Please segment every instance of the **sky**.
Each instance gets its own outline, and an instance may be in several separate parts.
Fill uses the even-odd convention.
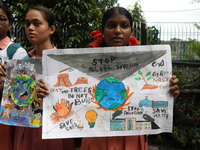
[[[147,22],[200,22],[200,2],[198,3],[194,3],[190,2],[193,0],[141,0],[137,3],[139,3],[144,13],[144,18],[145,18]],[[131,6],[133,6],[137,0],[118,0],[119,5],[126,8],[130,5]]]

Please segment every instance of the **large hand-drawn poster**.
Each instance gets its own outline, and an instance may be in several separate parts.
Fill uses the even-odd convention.
[[[155,134],[162,132],[172,132],[173,102],[173,98],[169,92],[170,85],[169,85],[172,74],[170,46],[159,46],[145,46],[98,48],[73,49],[55,50],[48,50],[43,52],[43,64],[45,80],[51,93],[44,99],[43,130],[43,138],[59,138],[82,137],[115,136],[130,135]]]
[[[30,127],[39,127],[42,123],[42,99],[37,96],[37,83],[38,81],[41,77],[42,73],[42,61],[40,60],[28,59],[30,60],[9,60],[7,64],[7,74],[6,79],[4,83],[4,87],[2,99],[1,103],[0,118],[0,123],[10,125]]]

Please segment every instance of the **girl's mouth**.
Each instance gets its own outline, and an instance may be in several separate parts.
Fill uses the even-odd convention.
[[[120,42],[124,39],[120,38],[113,38],[112,40],[115,42]]]
[[[29,33],[28,36],[30,37],[34,37],[36,35],[32,33]]]

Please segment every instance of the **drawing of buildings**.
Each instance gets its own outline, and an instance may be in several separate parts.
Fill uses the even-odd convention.
[[[136,130],[143,130],[152,129],[152,123],[147,121],[136,121],[136,118],[126,118],[124,119],[114,119],[110,120],[110,130],[113,131],[121,131]]]

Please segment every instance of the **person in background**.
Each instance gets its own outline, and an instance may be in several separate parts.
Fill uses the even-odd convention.
[[[0,55],[1,61],[0,59],[1,66],[0,71],[5,74],[4,69],[6,64],[2,63],[2,60],[6,58],[11,59],[27,59],[29,58],[25,49],[20,45],[16,43],[11,42],[11,39],[10,30],[12,26],[12,15],[8,8],[2,5],[0,5]],[[0,95],[2,98],[3,85],[4,85],[3,83],[5,79],[5,78],[1,76],[0,87]]]
[[[1,57],[0,66],[0,97],[1,97],[0,101],[1,103],[3,89],[4,85],[5,78],[6,72],[5,73],[6,65],[6,60],[4,64],[2,61],[4,58],[13,59],[27,59],[29,58],[25,49],[18,44],[16,43],[11,42],[10,35],[10,30],[12,26],[12,15],[8,8],[2,5],[0,5],[0,59]],[[14,129],[15,128],[7,125],[0,124],[0,145],[2,150],[11,150],[12,148],[12,144]]]
[[[33,44],[35,48],[28,53],[31,59],[42,59],[42,51],[46,49],[56,49],[56,48],[51,42],[51,37],[55,34],[56,30],[55,23],[55,17],[53,13],[49,10],[47,9],[48,8],[35,6],[28,10],[26,14],[25,21],[25,29],[26,35],[29,41]],[[42,139],[42,127],[38,128],[16,127],[14,142],[14,146],[13,149],[16,150],[75,150],[75,148],[74,139]],[[48,87],[45,85],[44,80],[40,80],[39,87],[40,85],[39,93],[37,94],[41,97],[44,97],[49,94]]]
[[[113,7],[105,12],[105,13],[102,20],[102,33],[98,31],[95,31],[91,33],[92,36],[95,32],[96,33],[95,37],[99,37],[99,39],[89,44],[89,46],[96,47],[110,47],[127,46],[131,46],[138,45],[138,41],[135,37],[131,37],[133,30],[132,26],[133,26],[132,16],[131,15],[125,8],[121,7]],[[107,137],[100,137],[82,138],[81,149],[82,150],[148,150],[148,143],[147,136],[145,135],[140,135],[138,136],[129,136]],[[177,85],[179,81],[180,80],[175,77],[177,76],[172,76],[170,83],[171,87],[170,92],[175,99],[180,93],[179,89]]]

